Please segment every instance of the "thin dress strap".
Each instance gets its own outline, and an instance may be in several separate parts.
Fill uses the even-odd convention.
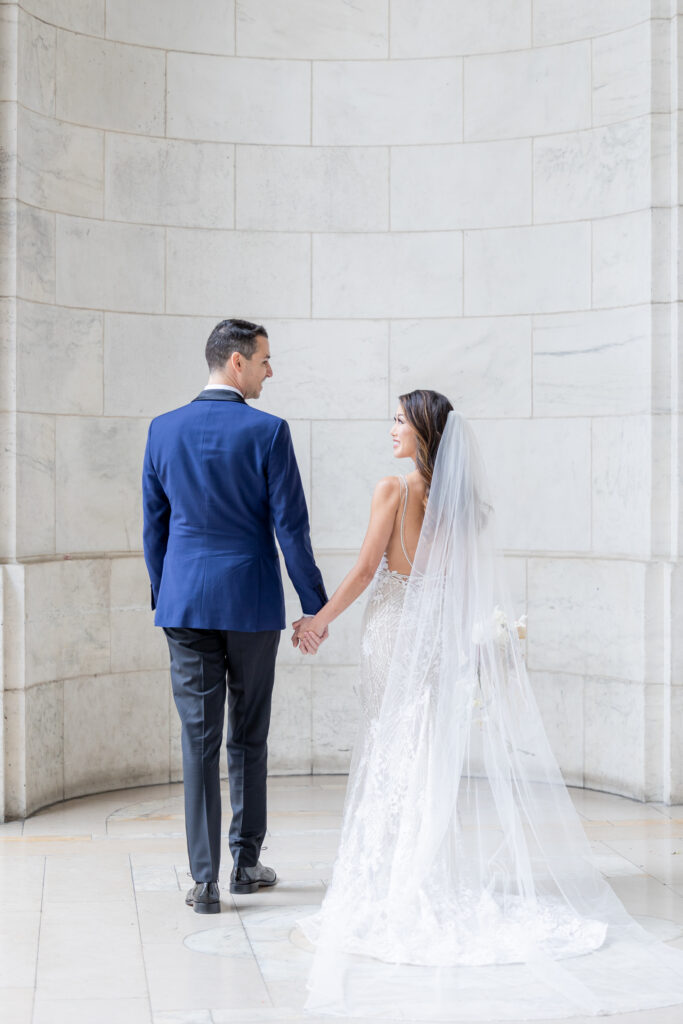
[[[405,545],[404,528],[407,510],[408,492],[409,490],[407,481],[405,477],[399,475],[398,478],[401,485],[405,487],[405,491],[403,509],[400,527],[400,540],[403,553],[409,565],[413,568],[413,563],[408,554]]]

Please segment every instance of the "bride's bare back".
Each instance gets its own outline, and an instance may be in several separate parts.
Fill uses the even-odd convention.
[[[425,481],[417,470],[402,478],[396,477],[397,503],[393,527],[386,548],[386,555],[388,567],[391,571],[409,575],[412,567],[424,518],[424,500],[426,488]]]

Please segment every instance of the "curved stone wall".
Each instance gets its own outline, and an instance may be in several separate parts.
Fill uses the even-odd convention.
[[[10,241],[4,254],[7,391],[2,404],[7,470],[4,498],[4,748],[6,814],[20,816],[61,797],[180,777],[179,745],[163,640],[152,626],[140,537],[139,475],[147,425],[153,415],[191,399],[205,381],[202,347],[213,322],[231,314],[267,324],[275,372],[261,403],[290,421],[311,508],[314,545],[330,589],[345,575],[364,532],[371,488],[378,477],[394,470],[387,435],[397,393],[418,386],[439,387],[473,418],[494,476],[516,600],[530,615],[528,662],[553,743],[568,781],[633,795],[668,798],[673,770],[657,753],[669,728],[670,682],[658,637],[667,629],[668,462],[653,463],[653,430],[668,445],[671,423],[652,414],[670,412],[653,319],[666,271],[652,267],[653,237],[664,237],[658,194],[669,105],[665,49],[674,27],[665,3],[537,0],[324,1],[224,0],[25,0],[0,8],[17,39],[3,51],[4,215]],[[352,741],[360,606],[341,621],[313,663],[282,644],[271,749],[273,771],[343,771]],[[651,616],[653,595],[664,602],[656,629]]]

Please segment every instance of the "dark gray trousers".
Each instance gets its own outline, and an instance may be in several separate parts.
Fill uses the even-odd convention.
[[[173,696],[181,720],[186,832],[191,873],[196,882],[217,881],[219,876],[221,841],[220,757],[227,686],[228,708],[227,756],[232,819],[229,834],[230,849],[236,866],[253,866],[257,863],[266,831],[267,736],[269,728],[276,655],[281,635],[280,631],[244,632],[164,627],[170,652]]]

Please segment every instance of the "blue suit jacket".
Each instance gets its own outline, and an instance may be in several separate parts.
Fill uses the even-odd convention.
[[[143,469],[144,550],[158,626],[247,631],[276,630],[286,628],[284,600],[275,532],[291,579],[306,613],[313,614],[327,601],[321,574],[313,559],[307,508],[287,422],[247,405],[235,391],[205,391],[190,404],[155,418],[150,424]]]

